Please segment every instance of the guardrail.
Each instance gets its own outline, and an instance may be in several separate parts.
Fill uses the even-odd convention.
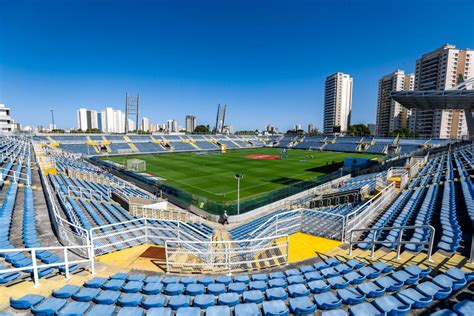
[[[247,244],[256,239],[246,240],[240,240],[199,242],[205,245],[205,248],[209,250],[203,255],[204,260],[196,260],[183,262],[176,260],[184,256],[197,256],[202,254],[202,252],[197,252],[184,247],[184,242],[176,240],[168,240],[165,242],[166,264],[167,273],[174,271],[179,271],[186,268],[195,270],[200,273],[204,270],[209,273],[220,273],[227,272],[229,275],[237,271],[247,271],[260,269],[261,267],[268,268],[272,266],[284,265],[288,264],[289,246],[289,239],[288,235],[282,235],[262,238],[270,242],[261,244],[261,243],[244,246],[240,244]],[[197,244],[198,242],[186,242],[186,244]]]
[[[40,285],[39,281],[39,277],[38,270],[43,268],[60,267],[64,266],[65,274],[66,279],[70,279],[70,266],[72,265],[84,263],[89,263],[91,268],[91,274],[95,275],[95,269],[94,258],[90,244],[85,246],[75,246],[53,247],[18,248],[10,249],[0,249],[0,253],[4,253],[27,252],[31,253],[32,266],[23,267],[2,269],[0,273],[9,273],[26,271],[31,270],[32,271],[34,286],[36,287]],[[53,250],[61,250],[64,257],[64,261],[47,264],[39,264],[38,259],[36,254],[40,251],[50,251]],[[79,260],[70,260],[69,257],[68,251],[72,251],[74,249],[86,249],[88,254],[88,258]]]
[[[71,196],[72,197],[78,196],[81,198],[93,199],[97,201],[101,202],[108,201],[104,198],[106,197],[111,197],[110,191],[109,189],[107,195],[104,194],[100,191],[95,190],[82,187],[68,185],[67,188],[67,195]]]
[[[374,257],[375,251],[375,246],[381,244],[388,243],[385,241],[378,241],[376,238],[377,234],[373,234],[372,241],[358,240],[354,240],[352,239],[354,231],[355,232],[386,231],[389,230],[400,230],[398,240],[389,243],[397,245],[397,260],[400,259],[401,247],[406,244],[421,245],[428,246],[428,261],[432,261],[431,258],[433,249],[435,232],[435,228],[430,225],[417,225],[415,226],[386,227],[372,228],[354,229],[349,232],[350,236],[349,243],[349,256],[352,256],[352,246],[356,244],[365,243],[372,244],[371,257]],[[405,230],[413,230],[416,229],[430,229],[430,237],[429,241],[423,242],[407,241],[403,241],[403,234]]]

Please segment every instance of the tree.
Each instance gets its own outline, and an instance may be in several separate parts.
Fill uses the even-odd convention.
[[[207,126],[203,125],[199,125],[195,127],[194,133],[201,134],[205,134],[209,133],[209,128]]]
[[[96,134],[98,133],[102,133],[102,132],[100,129],[96,128],[91,128],[93,129],[89,129],[85,132],[88,133],[92,133]]]
[[[51,133],[64,133],[66,132],[62,129],[59,129],[57,128],[52,130],[51,129]]]
[[[393,136],[393,137],[397,136],[404,137],[416,137],[417,135],[417,134],[412,132],[409,130],[405,128],[401,128],[393,131],[389,133],[389,136]]]
[[[366,136],[371,134],[370,130],[367,125],[361,124],[350,125],[348,132],[346,133],[349,134],[353,136]]]

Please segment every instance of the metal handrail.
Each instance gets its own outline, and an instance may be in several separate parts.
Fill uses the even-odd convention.
[[[399,236],[397,241],[389,242],[392,244],[398,245],[397,250],[397,260],[400,259],[401,246],[405,244],[422,245],[429,245],[428,254],[428,261],[432,261],[431,257],[433,249],[435,232],[436,232],[434,227],[430,225],[416,225],[414,226],[408,226],[386,227],[356,229],[354,229],[349,232],[350,236],[349,245],[349,256],[352,256],[352,246],[356,244],[366,243],[372,244],[371,257],[374,257],[375,251],[375,245],[380,244],[384,244],[388,242],[384,241],[380,241],[376,240],[377,234],[373,234],[371,241],[361,240],[352,240],[353,233],[356,232],[381,231],[392,230],[399,230]],[[430,240],[426,242],[420,242],[404,241],[402,240],[404,230],[418,229],[420,228],[423,229],[429,229],[431,232],[430,236]]]

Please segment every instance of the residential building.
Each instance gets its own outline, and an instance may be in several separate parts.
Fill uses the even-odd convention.
[[[352,106],[352,101],[353,79],[350,75],[338,72],[327,77],[325,83],[324,115],[324,119],[323,132],[329,134],[336,133],[338,134],[347,132],[350,125]]]
[[[470,49],[461,50],[452,45],[446,44],[441,47],[424,55],[416,61],[416,65],[414,91],[439,90],[447,90],[453,88],[467,79],[474,77],[474,50]],[[464,110],[427,110],[413,109],[409,122],[410,130],[420,135],[439,138],[460,138],[468,135],[466,118]]]
[[[393,91],[402,91],[413,90],[415,77],[414,74],[407,74],[402,70],[397,70],[392,73],[382,77],[378,83],[377,111],[376,126],[376,135],[383,136],[388,136],[391,131],[404,128],[405,129],[409,127],[409,118],[411,111],[403,106],[399,103],[391,99],[390,94]]]
[[[147,117],[143,117],[142,120],[142,131],[146,132],[150,132],[151,130],[150,122],[148,118]]]
[[[308,125],[308,129],[307,132],[310,133],[314,133],[316,130],[315,125],[311,123]]]
[[[88,110],[84,108],[80,108],[77,112],[77,126],[79,130],[86,131],[92,129],[97,129],[98,127],[98,120],[97,111],[92,110]]]
[[[191,115],[187,115],[185,118],[185,128],[187,133],[191,133],[194,132],[196,125],[196,117]]]

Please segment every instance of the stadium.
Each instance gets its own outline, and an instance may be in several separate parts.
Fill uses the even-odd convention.
[[[324,315],[402,315],[407,313],[468,314],[472,312],[467,302],[472,299],[473,261],[472,223],[474,210],[473,163],[474,148],[470,142],[428,138],[325,136],[148,135],[126,134],[49,134],[2,136],[1,227],[0,309],[6,314],[65,315],[191,315],[307,315],[317,313]]]

